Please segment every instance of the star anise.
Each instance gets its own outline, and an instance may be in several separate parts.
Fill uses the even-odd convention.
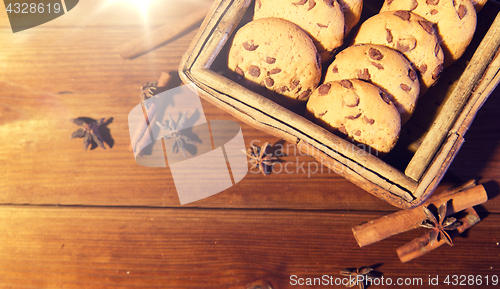
[[[462,223],[455,218],[451,217],[446,218],[447,206],[446,202],[438,208],[438,219],[426,206],[422,207],[427,218],[419,225],[426,228],[432,229],[430,236],[430,243],[432,244],[442,238],[448,245],[453,246],[453,242],[450,236],[446,231],[456,230]]]
[[[364,281],[366,280],[366,277],[371,277],[373,269],[368,267],[362,267],[360,268],[350,269],[346,269],[341,271],[340,274],[344,276],[349,276],[349,283],[345,286],[349,288],[356,286],[354,285],[358,285],[360,289],[364,289],[365,287]],[[359,276],[364,276],[362,277],[357,277]]]
[[[147,100],[154,96],[157,89],[157,82],[149,82],[140,87],[141,92],[140,95],[141,102],[147,110],[148,109],[149,109],[153,102],[147,101],[145,100]]]
[[[251,169],[259,168],[260,172],[264,175],[270,174],[266,169],[267,167],[271,167],[277,158],[270,154],[266,154],[266,148],[271,145],[267,142],[262,145],[264,146],[260,147],[253,145],[245,151],[246,155],[250,158]]]
[[[176,125],[171,115],[169,113],[169,119],[165,125],[157,121],[156,120],[156,124],[164,130],[166,131],[166,134],[162,136],[166,139],[173,139],[171,146],[172,153],[178,153],[180,150],[185,158],[187,156],[186,152],[188,152],[185,145],[190,144],[194,145],[197,144],[188,137],[188,136],[180,134],[180,133],[184,128],[187,116],[187,111],[181,115]]]
[[[141,101],[147,100],[153,96],[157,88],[158,83],[156,82],[150,82],[146,83],[140,88],[141,92]]]
[[[77,138],[83,138],[83,147],[86,151],[93,141],[101,148],[106,149],[104,145],[102,137],[99,131],[99,126],[104,123],[104,118],[100,119],[96,121],[92,121],[91,123],[87,123],[82,119],[79,118],[75,119],[69,119],[74,123],[83,127],[76,130],[78,131],[73,132],[70,138],[72,139]]]

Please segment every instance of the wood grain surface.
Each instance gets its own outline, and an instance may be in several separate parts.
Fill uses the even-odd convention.
[[[409,263],[401,264],[396,253],[396,248],[423,234],[424,230],[414,230],[363,248],[357,246],[351,231],[352,227],[398,210],[360,189],[340,176],[319,165],[292,145],[258,131],[202,100],[203,109],[208,120],[220,119],[237,121],[241,126],[246,145],[272,143],[280,161],[271,175],[265,177],[253,170],[238,184],[216,195],[181,207],[169,168],[148,168],[139,166],[129,150],[128,114],[139,102],[139,88],[143,83],[157,80],[161,72],[176,71],[181,58],[197,31],[189,31],[158,48],[131,60],[123,60],[114,49],[131,39],[143,37],[147,31],[209,5],[210,0],[170,1],[152,1],[146,17],[129,1],[83,0],[67,14],[40,26],[18,33],[12,33],[6,11],[0,11],[0,214],[0,288],[243,288],[257,280],[269,282],[273,288],[292,288],[290,274],[305,278],[340,277],[339,270],[350,267],[374,266],[385,278],[423,278],[424,284],[416,288],[438,288],[427,283],[428,277],[439,275],[442,285],[445,275],[500,275],[500,192],[500,88],[496,89],[483,106],[465,137],[466,141],[435,193],[473,178],[484,185],[490,197],[488,202],[477,208],[482,221],[455,240],[455,247],[444,246]],[[97,147],[84,152],[81,139],[68,139],[78,127],[68,120],[75,117],[106,118],[105,150]],[[180,79],[174,78],[174,85],[180,85]],[[390,288],[382,285],[369,288]]]
[[[235,286],[241,288],[257,279],[272,282],[274,288],[292,288],[290,275],[304,278],[320,278],[324,275],[341,278],[339,271],[351,267],[372,266],[386,278],[422,278],[422,285],[415,288],[433,288],[425,286],[429,276],[440,276],[442,284],[445,275],[498,274],[500,227],[498,215],[490,215],[461,237],[455,239],[454,247],[442,247],[408,264],[401,264],[394,249],[423,234],[425,230],[415,230],[363,248],[358,247],[349,229],[358,223],[379,217],[379,213],[331,212],[265,210],[187,209],[97,208],[11,207],[0,208],[2,233],[0,237],[2,253],[0,286],[26,288],[228,288]]]

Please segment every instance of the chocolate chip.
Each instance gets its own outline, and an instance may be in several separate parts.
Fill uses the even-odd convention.
[[[238,75],[244,76],[244,71],[238,66],[236,66],[235,71]]]
[[[418,3],[417,0],[414,0],[412,4],[412,7],[408,10],[412,11],[414,10],[418,7]]]
[[[414,81],[417,79],[417,75],[415,71],[413,69],[409,69],[408,71],[408,75],[411,80]]]
[[[331,84],[329,83],[328,83],[321,85],[318,89],[319,96],[320,95],[324,95],[329,93],[331,86]]]
[[[259,77],[261,72],[259,67],[255,66],[256,65],[251,65],[248,70],[249,74],[254,77]]]
[[[432,9],[430,12],[431,15],[435,15],[438,14],[439,11],[435,9]]]
[[[458,12],[458,15],[460,19],[464,19],[462,18],[465,17],[467,13],[467,10],[465,6],[461,4],[460,5],[457,12]]]
[[[429,21],[423,20],[419,20],[418,22],[425,31],[430,34],[434,34],[434,29],[433,25]]]
[[[360,99],[358,95],[354,93],[350,94],[344,94],[342,97],[342,103],[346,106],[351,108],[355,107],[359,105]]]
[[[303,5],[308,1],[306,0],[300,0],[299,2],[295,3],[292,4],[294,5]]]
[[[345,117],[348,119],[353,120],[359,118],[361,115],[361,113],[359,113],[355,115],[349,115]]]
[[[270,75],[275,74],[277,74],[281,72],[282,70],[278,68],[276,68],[269,71],[269,73]]]
[[[409,46],[404,43],[402,43],[398,42],[396,45],[396,49],[401,52],[403,52],[401,53],[407,52],[411,50]]]
[[[393,36],[391,30],[390,30],[386,28],[387,36],[386,34],[386,39],[388,43],[392,43],[393,39]]]
[[[315,7],[316,6],[316,2],[313,0],[309,0],[309,6],[308,11]]]
[[[426,4],[428,5],[432,5],[434,6],[438,5],[439,1],[440,0],[426,0]]]
[[[370,58],[374,60],[380,60],[384,57],[380,50],[374,48],[370,48],[368,53]]]
[[[352,82],[346,79],[342,80],[338,83],[345,88],[349,89],[353,88],[353,86]]]
[[[301,100],[305,99],[310,95],[311,91],[310,89],[307,90],[301,93],[298,97],[299,100]]]
[[[329,6],[333,6],[334,2],[333,0],[324,0],[325,3]]]
[[[256,5],[257,9],[260,9],[262,5],[261,2],[261,0],[256,0]]]
[[[363,118],[365,122],[371,125],[373,125],[375,121],[374,119],[367,118],[365,115],[364,118]]]
[[[281,93],[283,93],[290,90],[287,88],[289,87],[283,86],[281,88],[280,86],[277,90],[276,88],[276,92]]]
[[[266,62],[269,64],[274,64],[276,62],[276,58],[270,57],[266,57]]]
[[[386,93],[382,92],[380,92],[380,95],[382,99],[383,100],[388,104],[390,104],[391,101],[390,100]]]
[[[437,80],[439,77],[443,69],[443,64],[442,66],[441,64],[437,66],[434,70],[432,74],[432,78],[433,80]]]
[[[421,74],[425,74],[425,73],[427,70],[427,65],[425,64],[423,64],[419,66],[418,69],[421,73]]]
[[[293,90],[300,84],[300,80],[294,80],[291,85],[290,88],[292,90]],[[300,89],[299,90],[300,92]]]
[[[403,83],[401,85],[400,83],[400,88],[404,91],[408,92],[411,91],[412,88],[409,86]]]
[[[404,20],[407,21],[409,20],[411,16],[409,11],[402,10],[398,10],[394,12],[394,15],[399,17]]]
[[[343,126],[342,126],[338,128],[338,131],[342,133],[347,135],[348,133],[345,127]]]
[[[258,47],[258,45],[253,44],[253,39],[250,44],[249,42],[244,42],[243,45],[244,48],[249,51],[255,51]]]
[[[328,28],[328,25],[322,24],[321,23],[317,23],[318,26],[322,28]]]
[[[387,0],[386,3],[387,1],[387,5],[391,5],[394,0]]]
[[[273,86],[275,82],[272,78],[269,77],[265,79],[265,82],[267,87],[271,87]]]
[[[357,74],[359,79],[361,79],[367,81],[371,81],[371,76],[368,69],[366,67],[365,69],[359,70],[358,70]]]
[[[321,113],[317,116],[322,117],[328,112],[328,111],[324,111],[326,112]]]
[[[399,39],[397,43],[396,44],[396,49],[401,52],[403,53],[411,51],[416,47],[416,39],[410,36],[407,38],[405,38]]]
[[[380,70],[384,70],[384,68],[382,64],[378,63],[371,61],[373,62],[369,62],[378,69]]]
[[[361,136],[361,131],[359,130],[354,133],[356,136]]]
[[[337,65],[334,65],[332,68],[332,72],[334,73],[338,73],[339,71]]]
[[[434,53],[435,51],[435,56],[438,56],[440,51],[441,51],[441,45],[440,47],[439,43],[436,43],[435,49]]]

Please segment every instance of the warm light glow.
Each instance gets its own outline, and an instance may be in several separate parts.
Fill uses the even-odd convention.
[[[109,4],[114,3],[119,3],[120,5],[133,6],[140,12],[143,18],[145,18],[147,14],[147,12],[150,6],[151,2],[156,1],[154,0],[109,0],[105,3]]]
[[[125,1],[121,0],[124,2],[128,2],[136,6],[143,16],[144,15],[146,14],[150,4],[153,0],[127,0]]]

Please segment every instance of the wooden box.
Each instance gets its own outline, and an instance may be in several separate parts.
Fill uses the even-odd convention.
[[[399,208],[411,208],[422,204],[432,193],[444,175],[464,141],[464,136],[479,109],[500,81],[500,58],[497,52],[500,44],[500,16],[497,2],[489,1],[478,15],[478,25],[474,39],[465,54],[460,60],[444,70],[439,82],[419,99],[414,115],[402,128],[400,139],[394,150],[383,159],[368,153],[346,140],[333,134],[303,117],[300,113],[286,108],[231,80],[226,74],[227,50],[232,36],[239,27],[251,20],[253,0],[216,0],[193,42],[182,59],[179,69],[181,77],[185,83],[192,83],[200,95],[214,105],[229,112],[237,118],[265,132],[282,138],[297,145],[300,149],[363,189]],[[366,1],[361,21],[376,13],[384,1]]]

